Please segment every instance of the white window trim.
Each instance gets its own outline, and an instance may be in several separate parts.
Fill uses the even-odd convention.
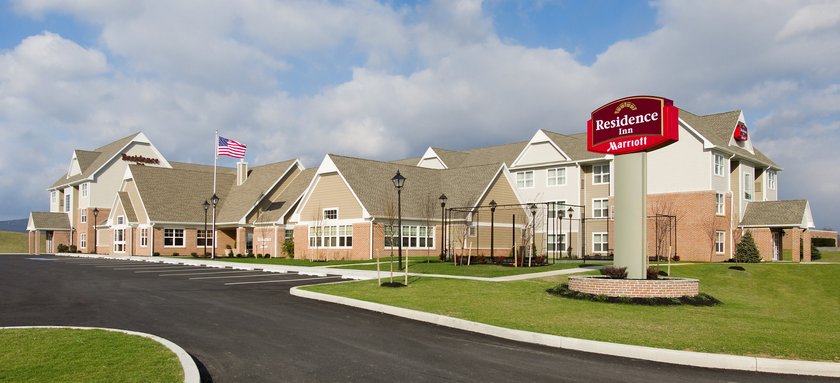
[[[114,227],[113,236],[112,248],[115,253],[125,253],[127,248],[126,239],[126,230],[125,226],[122,225]],[[122,233],[122,240],[117,242],[117,235],[118,231]],[[117,245],[122,245],[122,250],[117,250]]]
[[[353,249],[353,224],[329,224],[331,225],[308,226],[307,244],[309,249]],[[332,236],[325,236],[325,232],[330,228],[335,228],[336,232],[336,246],[330,246],[324,245],[324,238],[332,238]],[[318,236],[313,236],[313,230],[317,228],[322,231],[320,235],[321,241],[321,246],[311,244],[311,238],[318,238]],[[345,226],[349,227],[350,233],[349,235],[342,235],[338,234],[339,227],[343,227]],[[340,242],[339,237],[349,237],[351,244],[342,246],[338,245]]]
[[[725,207],[726,203],[726,197],[724,193],[716,192],[715,195],[715,200],[716,216],[724,216],[726,211]],[[719,205],[717,199],[719,195],[721,201]]]
[[[726,246],[726,232],[724,231],[718,231],[720,230],[716,231],[715,244],[715,253],[718,254],[725,254]],[[718,251],[718,244],[720,244],[721,251]]]
[[[164,229],[163,230],[163,243],[164,243],[163,247],[166,248],[186,248],[186,230],[182,228],[166,228]],[[173,230],[173,242],[175,242],[174,239],[179,237],[174,236],[174,230],[181,230],[182,236],[181,235],[183,245],[166,245],[166,230]]]
[[[321,217],[323,221],[327,221],[332,222],[337,220],[340,219],[340,215],[339,208],[337,207],[332,207],[330,208],[326,208],[322,209],[322,213]],[[326,218],[326,212],[330,210],[335,210],[336,214],[336,218]]]
[[[609,250],[609,236],[608,232],[593,232],[592,235],[592,252],[595,253],[607,253]],[[606,236],[607,240],[604,242],[596,242],[595,237],[601,235]],[[596,243],[603,243],[603,245],[607,248],[604,250],[596,250]]]
[[[726,170],[725,157],[722,155],[715,153],[713,153],[712,159],[713,175],[720,177],[724,177],[725,176]],[[718,174],[717,160],[719,157],[721,165],[720,168],[720,174]]]
[[[89,193],[89,183],[85,182],[87,183],[82,183],[80,186],[80,196],[84,198],[88,197]]]
[[[593,198],[592,201],[592,209],[591,214],[593,219],[605,219],[609,218],[609,199],[607,198]],[[602,201],[606,203],[606,204],[602,210],[606,211],[606,215],[604,216],[600,216],[596,215],[596,206],[595,201]]]
[[[592,185],[598,185],[609,184],[611,181],[604,181],[604,174],[611,178],[611,170],[609,164],[603,164],[601,165],[592,165]],[[602,169],[606,169],[606,172],[599,173],[601,180],[596,183],[596,174],[595,169],[597,168]]]
[[[559,243],[555,242],[557,245],[563,246],[557,249],[556,251],[561,252],[565,252],[567,247],[566,241],[567,233],[558,233],[556,234],[560,239]],[[546,251],[555,251],[553,250],[549,250],[549,245],[552,245],[551,241],[548,241],[549,237],[555,237],[555,234],[547,234],[545,242],[545,247]]]
[[[535,187],[534,176],[534,170],[528,170],[526,171],[519,171],[515,173],[516,181],[515,179],[517,188],[522,189],[529,189]],[[526,174],[530,174],[530,186],[528,186],[528,181],[525,176]],[[522,186],[520,186],[520,175],[522,178]]]
[[[203,239],[208,247],[213,247],[213,234],[212,229],[207,229],[206,231],[202,228],[200,229],[196,229],[196,248],[203,248],[206,244],[199,244],[199,239]],[[198,233],[199,234],[203,234],[205,237],[199,237]]]
[[[743,175],[744,175],[743,179],[744,183],[743,188],[743,199],[747,201],[754,201],[755,197],[754,183],[754,179],[751,172],[744,172]],[[747,198],[747,191],[749,191],[749,198]]]
[[[82,249],[87,247],[87,237],[86,233],[79,233],[79,248]]]
[[[148,247],[149,229],[148,227],[140,227],[140,247],[144,248]],[[145,244],[144,242],[145,239]]]
[[[79,209],[80,211],[79,218],[80,216],[80,223],[87,223],[87,213],[86,209]]]
[[[546,169],[546,187],[553,187],[566,186],[567,182],[567,173],[565,167],[559,167],[557,168],[552,168]],[[557,174],[562,171],[562,178],[562,182],[558,182],[553,185],[549,183],[550,178],[549,174],[551,171],[555,171],[555,179],[561,178]]]
[[[777,177],[777,173],[771,170],[767,172],[768,176],[767,185],[768,190],[776,190],[777,184],[778,182]]]

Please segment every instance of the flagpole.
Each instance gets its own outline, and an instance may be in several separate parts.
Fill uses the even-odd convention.
[[[214,157],[213,190],[212,199],[216,199],[216,176],[217,170],[218,148],[219,141],[218,136],[218,130],[215,130],[214,149]],[[216,201],[213,201],[213,225],[212,229],[213,233],[213,243],[212,254],[211,258],[215,259],[217,244],[216,221]],[[206,240],[206,232],[205,234],[205,242]]]

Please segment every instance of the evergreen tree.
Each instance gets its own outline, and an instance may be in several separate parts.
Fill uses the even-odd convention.
[[[758,250],[752,235],[751,232],[746,230],[739,243],[737,244],[735,254],[735,261],[741,263],[756,263],[761,262],[761,257]]]

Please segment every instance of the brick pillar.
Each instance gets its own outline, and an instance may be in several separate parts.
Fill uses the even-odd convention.
[[[792,228],[794,229],[790,229],[791,239],[791,244],[792,262],[801,262],[801,255],[799,250],[799,246],[801,238],[801,234],[802,230],[797,228]]]
[[[804,262],[812,262],[811,245],[811,241],[812,235],[811,231],[806,229],[802,234],[803,249],[802,260]]]
[[[245,254],[247,237],[247,229],[239,226],[236,230],[236,250],[235,250],[237,254]]]
[[[29,231],[27,232],[28,236],[28,254],[30,254],[30,255],[34,254],[34,248],[33,244],[34,244],[33,240],[34,236],[33,231]]]
[[[40,230],[36,230],[35,232],[34,247],[35,251],[35,255],[39,255],[41,254],[40,243]]]

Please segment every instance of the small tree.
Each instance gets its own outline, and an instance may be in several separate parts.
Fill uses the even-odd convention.
[[[735,261],[742,263],[757,263],[761,261],[761,257],[753,238],[751,232],[747,230],[744,233],[740,241],[736,246]]]

